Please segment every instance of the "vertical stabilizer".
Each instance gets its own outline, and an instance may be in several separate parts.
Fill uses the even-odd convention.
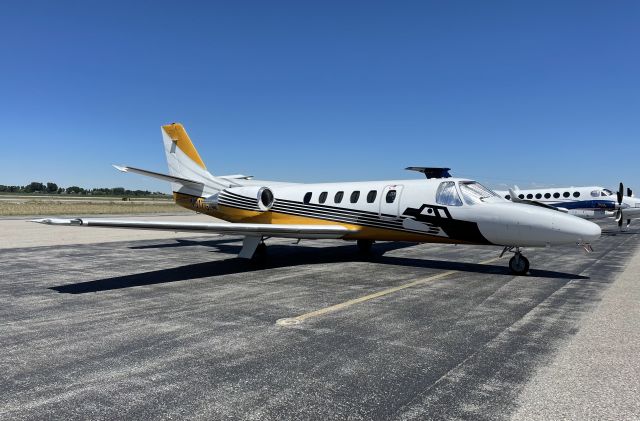
[[[224,188],[229,186],[229,182],[218,178],[212,175],[207,169],[203,161],[188,135],[182,124],[178,123],[174,123],[162,126],[161,130],[163,138],[164,147],[170,175],[190,180],[194,180],[203,183],[205,189],[198,191],[194,190],[193,187],[172,183],[172,191],[197,196],[209,195],[217,192]]]
[[[163,136],[165,139],[165,149],[167,153],[175,153],[177,148],[184,153],[185,157],[194,164],[201,168],[202,170],[206,170],[206,167],[200,156],[188,135],[182,124],[178,123],[173,123],[171,124],[162,126]],[[171,141],[169,145],[167,141]],[[170,148],[167,150],[167,145]]]

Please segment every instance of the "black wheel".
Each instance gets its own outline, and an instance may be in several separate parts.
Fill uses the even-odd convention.
[[[510,270],[517,275],[524,275],[528,272],[529,268],[529,262],[527,258],[520,254],[516,254],[510,259],[509,264]]]
[[[365,255],[369,255],[371,252],[372,246],[374,242],[375,241],[369,240],[364,240],[360,239],[362,240],[357,240],[357,245],[359,249],[360,252]]]
[[[267,258],[267,245],[264,243],[260,243],[253,254],[253,256],[251,260],[255,262],[264,262]]]

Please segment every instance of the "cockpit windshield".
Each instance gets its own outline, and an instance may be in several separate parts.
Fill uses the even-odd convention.
[[[601,193],[601,196],[610,196],[614,193],[611,190],[607,189],[603,189]]]
[[[501,197],[491,190],[477,182],[473,181],[461,181],[459,183],[460,191],[466,204],[471,205],[484,202],[492,201],[505,201]]]

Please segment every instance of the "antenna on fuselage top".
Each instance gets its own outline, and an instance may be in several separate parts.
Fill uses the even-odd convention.
[[[438,178],[450,178],[451,176],[449,172],[451,168],[437,167],[418,167],[413,166],[405,168],[406,170],[415,171],[423,173],[427,179]]]

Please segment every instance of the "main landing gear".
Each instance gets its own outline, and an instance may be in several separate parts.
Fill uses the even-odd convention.
[[[264,241],[264,237],[260,236],[246,236],[243,241],[243,245],[241,250],[237,256],[241,258],[257,261],[265,260],[267,253],[267,247]]]
[[[260,242],[256,248],[254,255],[254,258],[262,259],[266,258],[267,254],[267,246],[263,240],[262,242]]]
[[[359,250],[361,254],[366,255],[370,255],[371,253],[372,246],[374,242],[375,241],[371,240],[359,239],[361,240],[357,240],[357,245]]]
[[[515,247],[505,247],[502,252],[500,256],[501,258],[506,252],[511,251],[515,248],[514,256],[510,259],[509,263],[509,267],[512,272],[517,275],[525,275],[529,270],[530,265],[529,261],[526,257],[521,254],[520,247],[516,246]]]

